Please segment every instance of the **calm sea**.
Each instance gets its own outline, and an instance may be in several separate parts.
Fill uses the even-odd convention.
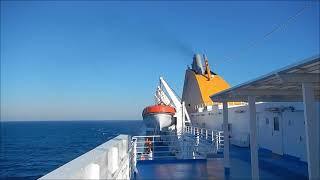
[[[0,179],[36,179],[40,177],[88,151],[120,134],[139,135],[144,132],[143,121],[131,121],[53,121],[31,122],[1,122],[1,134],[0,173]]]

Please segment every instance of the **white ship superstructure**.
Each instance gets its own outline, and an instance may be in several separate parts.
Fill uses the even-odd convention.
[[[306,141],[304,123],[304,117],[303,104],[298,102],[286,102],[264,103],[256,103],[257,119],[257,128],[258,144],[259,148],[264,148],[282,156],[284,154],[294,156],[305,162],[307,161],[306,148]],[[250,143],[249,109],[247,102],[242,105],[230,106],[228,108],[228,119],[229,117],[228,125],[230,133],[230,143],[242,147],[249,147]],[[222,104],[208,108],[200,109],[201,112],[195,112],[190,114],[194,126],[212,129],[223,130],[223,111]]]
[[[190,85],[190,71],[193,76],[205,75],[195,69],[187,70],[183,95],[187,91],[184,101],[195,101],[200,103],[189,107],[191,121],[194,126],[198,127],[229,131],[230,143],[242,147],[249,147],[252,130],[250,126],[250,110],[248,102],[248,96],[255,99],[255,129],[257,148],[268,150],[275,154],[294,157],[306,162],[314,162],[313,177],[318,177],[320,168],[319,163],[319,134],[320,86],[319,82],[320,76],[320,68],[319,57],[317,56],[303,61],[288,67],[278,70],[249,82],[212,94],[210,100],[205,101],[198,94],[194,95],[192,91],[204,94],[206,90],[201,81],[193,82],[199,86]],[[312,130],[312,135],[307,131],[308,123],[306,119],[307,115],[305,111],[307,96],[312,100],[312,122],[314,127],[310,127]],[[227,114],[228,121],[227,126],[224,120],[223,103],[228,107]],[[312,158],[308,157],[307,149],[314,149]],[[309,91],[312,95],[306,94],[305,86],[312,87]],[[219,83],[215,85],[221,86]],[[313,129],[317,126],[317,130]],[[225,126],[229,127],[226,130]]]

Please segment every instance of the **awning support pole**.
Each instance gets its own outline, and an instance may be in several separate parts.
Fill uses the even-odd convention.
[[[257,180],[259,179],[259,172],[258,153],[257,143],[256,122],[256,109],[255,100],[255,96],[249,96],[248,98],[250,117],[250,143],[251,159],[251,163],[252,179]]]
[[[320,129],[319,124],[320,126],[319,120],[316,116],[316,106],[315,101],[314,88],[312,83],[302,83],[303,94],[304,112],[305,125],[306,133],[307,156],[308,164],[308,171],[309,179],[319,179],[320,175],[319,173],[320,169],[319,163],[320,161],[319,155],[320,153],[320,147],[319,149],[320,141],[320,135],[319,131]]]
[[[223,103],[223,120],[224,138],[224,170],[226,171],[224,171],[226,175],[229,175],[230,173],[229,150],[229,137],[228,120],[228,103],[229,102],[225,101]]]

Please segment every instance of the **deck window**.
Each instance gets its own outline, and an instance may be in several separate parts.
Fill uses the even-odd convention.
[[[275,117],[273,118],[274,122],[274,131],[279,131],[279,117]]]

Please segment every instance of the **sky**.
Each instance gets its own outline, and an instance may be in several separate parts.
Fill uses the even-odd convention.
[[[159,82],[159,76],[163,76],[172,88],[181,96],[186,67],[191,64],[193,53],[206,53],[212,70],[221,76],[232,86],[242,83],[282,67],[315,55],[319,54],[319,1],[305,1],[285,2],[267,1],[263,2],[243,1],[230,2],[208,1],[175,1],[171,2],[153,1],[114,2],[110,1],[1,1],[1,120],[121,120],[142,119],[141,114],[144,107],[154,103],[153,95]]]

